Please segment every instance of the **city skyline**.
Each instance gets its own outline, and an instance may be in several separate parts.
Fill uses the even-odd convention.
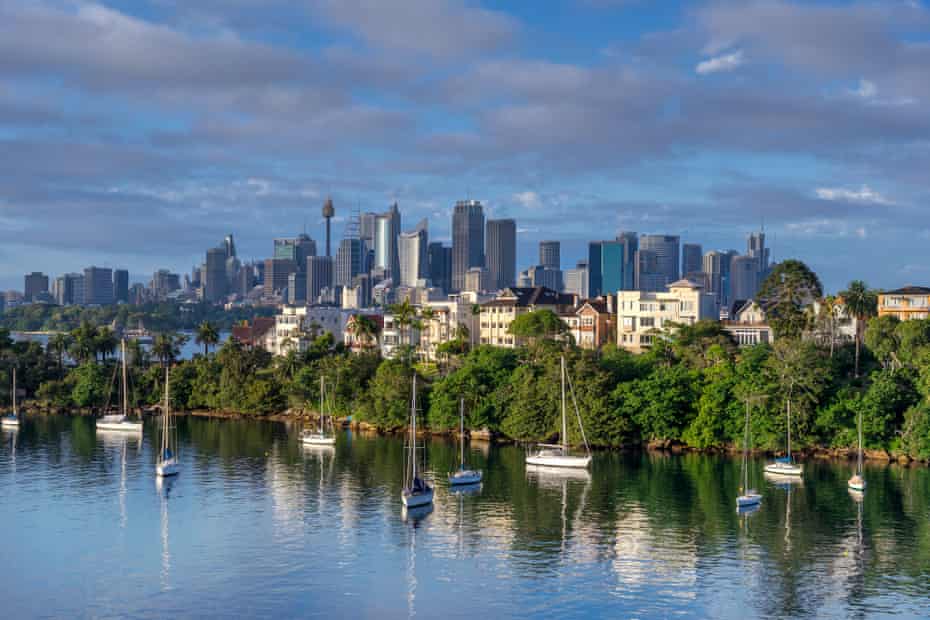
[[[35,0],[0,7],[0,46],[8,60],[0,69],[0,125],[4,126],[0,187],[0,289],[20,289],[26,273],[60,274],[92,265],[128,269],[136,282],[162,267],[184,274],[222,234],[234,233],[242,261],[267,259],[270,239],[308,232],[321,249],[325,238],[320,207],[327,196],[334,197],[333,253],[351,212],[385,212],[396,200],[409,223],[429,218],[431,240],[451,240],[451,209],[457,200],[481,200],[485,219],[516,219],[519,268],[534,265],[540,239],[560,240],[563,270],[586,256],[586,243],[625,231],[678,236],[707,250],[743,249],[746,236],[765,225],[773,260],[800,257],[822,276],[826,289],[836,292],[856,276],[881,289],[930,282],[924,247],[930,234],[926,164],[930,161],[927,84],[930,13],[926,2],[870,4],[778,1],[666,4],[661,9],[640,2],[565,1],[530,10],[518,3],[409,2],[400,11],[376,2],[237,3],[233,6],[149,1],[106,3]],[[173,49],[171,55],[152,55],[150,49]]]

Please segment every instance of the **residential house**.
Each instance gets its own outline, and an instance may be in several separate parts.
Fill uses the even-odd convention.
[[[754,346],[760,344],[770,344],[774,342],[774,332],[769,324],[763,307],[756,300],[736,300],[729,310],[729,318],[721,322],[725,332],[729,333],[740,347]]]
[[[499,292],[496,298],[480,305],[480,343],[511,348],[522,345],[522,340],[509,333],[510,324],[520,315],[539,310],[548,309],[560,316],[569,313],[575,306],[576,297],[541,286],[535,287],[508,287]]]
[[[914,286],[906,286],[906,287],[878,294],[878,316],[894,316],[901,320],[922,319],[927,319],[930,315],[930,287]]]
[[[686,279],[681,279],[669,285],[666,291],[653,292],[639,291],[617,291],[617,343],[619,347],[638,353],[650,347],[657,336],[677,325],[690,325],[705,319],[718,320],[719,310],[715,294],[705,292],[703,284]]]
[[[601,297],[582,301],[574,311],[563,318],[569,326],[570,332],[576,344],[580,347],[586,349],[597,350],[609,341],[611,328],[614,324],[615,316],[611,311],[612,302],[608,298]]]

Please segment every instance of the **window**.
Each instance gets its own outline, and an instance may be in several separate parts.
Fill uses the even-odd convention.
[[[645,328],[650,328],[655,326],[655,319],[652,317],[640,317],[640,327]]]

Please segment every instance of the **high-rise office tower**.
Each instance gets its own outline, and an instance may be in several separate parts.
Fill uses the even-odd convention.
[[[113,289],[113,278],[112,269],[108,268],[100,268],[92,266],[84,269],[84,303],[88,305],[108,305],[112,304],[114,300]]]
[[[79,305],[84,303],[84,288],[83,284],[84,278],[83,274],[75,273],[69,273],[59,277],[59,283],[57,289],[57,302],[61,305]]]
[[[767,274],[769,263],[769,250],[765,246],[765,232],[757,232],[750,235],[747,241],[747,255],[751,257],[756,258],[759,268],[761,274]]]
[[[128,270],[122,269],[117,269],[113,271],[113,285],[115,302],[120,303],[128,303],[129,299],[129,277]]]
[[[526,270],[525,274],[530,286],[543,286],[557,292],[561,291],[563,287],[563,275],[561,270],[549,268],[542,265],[532,266]]]
[[[49,285],[49,279],[47,275],[40,272],[33,272],[24,276],[24,300],[27,302],[33,302],[41,294],[48,293]]]
[[[488,268],[482,267],[470,267],[466,273],[465,278],[464,291],[477,292],[484,292],[490,289],[489,274]]]
[[[367,271],[365,263],[365,251],[364,244],[358,237],[351,237],[342,239],[338,248],[334,265],[334,285],[339,286],[351,286],[355,276],[364,271]]]
[[[374,249],[374,241],[376,229],[376,223],[378,215],[379,214],[372,212],[361,213],[359,220],[359,238],[366,242],[368,245],[369,249]]]
[[[325,244],[326,256],[331,257],[331,220],[334,215],[334,206],[331,198],[327,198],[322,208],[322,215],[325,220],[325,236],[326,234]]]
[[[323,289],[328,289],[332,288],[333,282],[333,261],[331,257],[321,256],[313,256],[307,258],[306,277],[306,290],[307,302],[311,304],[320,303],[320,296]]]
[[[561,270],[560,247],[560,242],[553,240],[545,240],[539,242],[539,265],[549,269],[557,270]]]
[[[232,233],[230,233],[225,236],[223,246],[226,251],[226,258],[233,258],[237,257],[235,245]]]
[[[623,244],[622,255],[623,272],[622,279],[621,290],[636,290],[635,279],[635,257],[636,253],[639,249],[639,238],[637,233],[632,231],[622,231],[615,239]],[[613,293],[616,291],[605,291],[605,293]]]
[[[637,290],[645,292],[657,292],[664,291],[668,283],[668,274],[661,270],[659,258],[654,250],[641,249],[636,252],[634,261],[635,265],[635,280]]]
[[[228,290],[226,272],[226,247],[209,248],[206,253],[205,271],[202,277],[203,295],[204,302],[215,303],[223,299],[227,294]]]
[[[563,272],[563,292],[569,294],[577,295],[580,299],[586,299],[589,297],[588,292],[588,266],[587,261],[579,261],[574,269],[568,269]]]
[[[588,269],[587,273],[588,283],[588,295],[591,297],[596,297],[602,294],[603,290],[603,275],[601,270],[602,258],[602,242],[590,242],[588,246]]]
[[[243,297],[247,297],[251,292],[255,285],[255,279],[254,270],[250,265],[246,265],[237,272],[235,280],[234,292]]]
[[[499,290],[506,287],[514,286],[516,275],[516,224],[514,219],[488,219],[486,225],[486,266],[488,270],[488,284],[489,290]]]
[[[285,291],[288,286],[290,274],[298,272],[296,263],[293,260],[285,258],[272,258],[265,260],[264,275],[264,296],[270,298]]]
[[[452,248],[444,245],[440,242],[432,242],[428,244],[429,276],[432,286],[439,288],[446,294],[450,292],[451,288],[452,256]]]
[[[287,303],[293,305],[304,304],[307,300],[307,294],[306,287],[307,279],[306,274],[301,271],[296,271],[288,275],[287,296]]]
[[[680,278],[680,240],[679,236],[663,235],[642,235],[639,240],[639,249],[650,251],[654,255],[656,263],[656,273],[665,277],[660,290],[664,290],[664,287]],[[639,286],[641,290],[646,290]]]
[[[716,298],[719,306],[724,304],[723,277],[723,262],[725,258],[723,253],[716,251],[710,251],[703,255],[702,266],[702,270],[705,275],[706,292],[713,294]],[[727,256],[726,260],[730,260]]]
[[[686,277],[703,272],[703,252],[701,244],[688,243],[682,244],[682,264],[681,273],[682,277]]]
[[[480,202],[476,200],[466,200],[457,202],[454,208],[452,223],[452,292],[461,291],[465,284],[465,275],[471,267],[484,267],[484,219],[483,208]]]
[[[316,245],[314,240],[304,233],[303,233],[294,238],[279,238],[274,240],[274,258],[293,260],[299,267],[302,270],[305,265],[307,257],[316,255]]]
[[[399,282],[400,286],[414,287],[418,285],[418,281],[428,279],[429,258],[428,253],[428,221],[424,218],[417,225],[413,231],[400,234],[398,239],[399,269]]]
[[[638,238],[635,232],[621,232],[614,241],[589,242],[587,266],[587,295],[593,298],[605,294],[614,294],[620,290],[634,290],[636,273],[635,256],[638,249]]]
[[[398,252],[398,238],[400,234],[400,215],[396,203],[388,212],[377,215],[375,222],[374,247],[375,262],[373,267],[383,271],[386,277],[390,277],[397,283],[400,277],[399,271],[400,267]]]
[[[730,264],[730,304],[739,300],[755,299],[760,283],[759,259],[751,256],[734,256]]]

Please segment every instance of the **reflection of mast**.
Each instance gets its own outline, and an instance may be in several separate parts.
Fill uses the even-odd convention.
[[[787,485],[786,505],[785,528],[785,536],[786,550],[789,551],[791,546],[790,540],[791,524],[790,520],[791,516],[791,495],[792,485]]]
[[[168,497],[170,493],[171,481],[163,480],[163,477],[156,477],[156,484],[161,496],[161,540],[162,544],[160,581],[162,591],[166,591],[170,588],[169,579],[171,564],[171,560],[169,543]]]
[[[416,545],[417,528],[416,524],[410,529],[411,537],[409,554],[407,571],[408,589],[407,595],[408,611],[408,617],[413,617],[416,615],[415,608],[415,600],[417,583],[416,574]]]
[[[121,466],[120,485],[119,496],[120,518],[120,527],[125,530],[127,523],[126,498],[127,488],[127,452],[128,440],[122,441],[121,458]]]

